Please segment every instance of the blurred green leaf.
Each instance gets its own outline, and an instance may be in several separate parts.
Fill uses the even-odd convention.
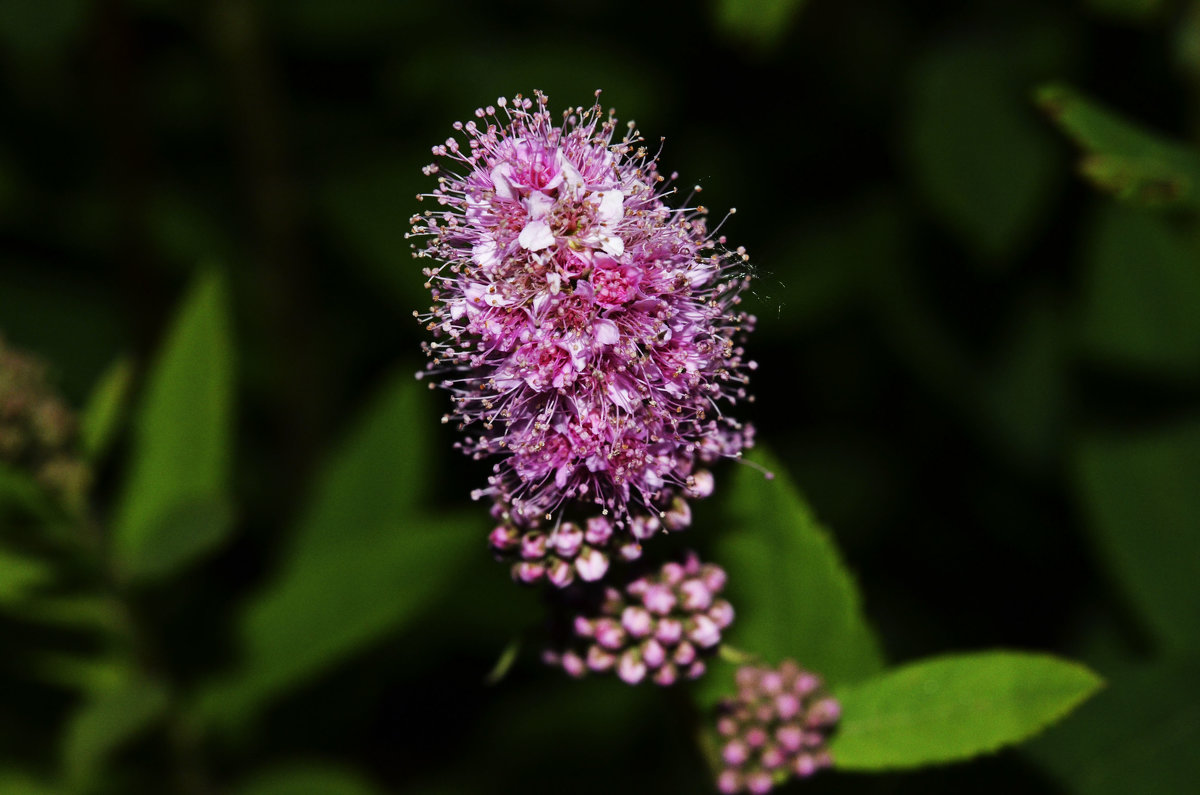
[[[764,272],[756,281],[755,292],[761,294],[763,303],[757,335],[790,335],[836,318],[856,305],[879,272],[890,268],[900,255],[905,233],[904,221],[895,202],[885,197],[872,197],[849,208],[831,213],[824,213],[800,229],[790,226],[779,229],[780,235],[768,243],[762,261],[772,263],[772,271]]]
[[[1163,0],[1086,0],[1087,5],[1096,12],[1113,18],[1134,21],[1146,21],[1154,18],[1163,10],[1164,4]]]
[[[127,477],[114,522],[114,551],[117,567],[134,578],[165,575],[218,544],[231,526],[228,492],[231,477],[233,434],[233,355],[228,298],[224,278],[215,270],[201,274],[191,289],[149,375],[136,420],[131,469]]]
[[[257,774],[235,790],[235,795],[374,795],[379,791],[358,774],[344,768],[307,762],[274,768]]]
[[[64,775],[70,787],[79,788],[96,778],[100,773],[108,756],[154,724],[165,712],[168,702],[166,690],[159,684],[148,680],[132,679],[111,690],[96,694],[77,711],[70,720],[64,734],[62,754]]]
[[[0,763],[0,793],[7,795],[54,795],[58,792],[56,788],[34,776],[16,768]]]
[[[1200,208],[1200,153],[1150,132],[1093,102],[1065,85],[1052,84],[1041,87],[1036,94],[1036,101],[1058,126],[1083,150],[1080,171],[1098,188],[1126,201],[1153,206],[1185,202]]]
[[[427,432],[432,417],[421,398],[425,391],[408,373],[394,380],[368,410],[328,466],[301,521],[295,542],[277,578],[249,605],[239,624],[245,657],[243,671],[212,686],[203,697],[210,716],[240,719],[275,695],[310,680],[364,646],[395,630],[431,603],[447,588],[472,545],[479,543],[480,525],[474,516],[424,514],[419,507],[428,469]]]
[[[1149,666],[1128,666],[1111,672],[1111,686],[1079,710],[1077,717],[1061,729],[1051,732],[1030,745],[1028,752],[1056,776],[1066,792],[1082,795],[1175,795],[1193,790],[1200,779],[1200,710],[1200,666],[1194,661],[1177,660]]]
[[[127,405],[133,374],[133,364],[128,358],[120,358],[108,369],[94,388],[81,419],[80,432],[84,453],[92,461],[102,456],[118,431]]]
[[[833,683],[856,682],[881,670],[882,658],[877,642],[862,613],[858,590],[827,531],[817,523],[806,503],[776,458],[758,447],[749,459],[774,473],[772,481],[752,466],[737,466],[731,488],[728,521],[712,555],[729,573],[728,599],[737,606],[738,616],[725,637],[728,643],[775,664],[789,657]],[[716,676],[704,690],[712,702],[732,686],[728,676]]]
[[[975,425],[989,435],[991,441],[1025,467],[1038,471],[1048,471],[1062,450],[1064,420],[1067,414],[1069,375],[1064,329],[1057,309],[1045,296],[1038,296],[1018,312],[997,359],[989,370],[983,374],[979,390],[979,399],[984,415]]]
[[[750,40],[762,47],[767,48],[777,45],[786,33],[790,25],[806,5],[806,0],[715,0],[714,15],[716,28],[729,35]]]
[[[0,604],[10,604],[22,601],[33,591],[54,580],[54,569],[49,563],[22,555],[0,548]]]
[[[101,279],[92,274],[65,279],[60,262],[48,259],[17,260],[0,250],[0,316],[3,320],[3,331],[8,342],[31,351],[52,364],[56,382],[69,403],[80,406],[105,369],[111,364],[113,351],[126,347],[122,337],[122,319],[112,280]]]
[[[147,231],[154,247],[161,256],[159,261],[171,264],[182,273],[190,271],[198,261],[224,260],[234,255],[235,246],[218,219],[213,217],[204,206],[186,193],[174,191],[161,191],[154,196],[147,209]],[[186,89],[177,83],[172,84],[169,94],[176,103],[182,101],[178,94],[183,94]]]
[[[61,627],[97,631],[107,634],[117,634],[125,632],[128,627],[123,613],[114,600],[94,593],[75,596],[48,596],[29,598],[22,602],[14,612],[28,620]]]
[[[88,0],[5,0],[0,5],[0,44],[5,50],[23,58],[49,58],[61,55],[82,34],[91,4]]]
[[[861,771],[909,768],[962,760],[1025,740],[1066,715],[1101,687],[1103,681],[1085,667],[1045,655],[1004,652],[987,652],[934,658],[903,666],[864,682],[834,690],[842,706],[842,722],[829,747],[839,769]]]
[[[1087,251],[1088,270],[1083,288],[1080,339],[1086,352],[1100,361],[1168,377],[1192,377],[1200,363],[1200,252],[1163,218],[1145,211],[1110,205],[1100,210]]]
[[[34,679],[69,689],[97,695],[112,692],[129,680],[128,663],[108,657],[86,656],[52,652],[24,653],[21,667]]]
[[[1009,260],[1028,242],[1052,197],[1057,178],[1054,144],[1025,104],[1017,67],[1007,48],[980,44],[969,47],[960,45],[932,51],[915,66],[906,128],[906,151],[915,181],[934,212],[965,244],[989,261]]]
[[[59,512],[50,498],[32,476],[0,461],[0,518],[2,518],[5,510],[14,508],[21,512],[49,521],[59,517]]]
[[[347,262],[357,267],[363,276],[409,307],[423,306],[429,302],[428,292],[423,288],[424,277],[417,266],[397,267],[398,262],[408,257],[410,246],[406,236],[411,228],[406,219],[420,207],[414,196],[416,191],[430,188],[420,178],[419,170],[404,162],[378,157],[360,167],[340,169],[322,186],[320,200],[333,245],[347,254]],[[405,185],[413,186],[411,191],[402,190]]]
[[[1094,436],[1083,441],[1076,452],[1075,465],[1079,493],[1094,538],[1125,593],[1158,638],[1170,647],[1200,650],[1200,599],[1195,598],[1200,550],[1200,421],[1193,421],[1137,436]]]

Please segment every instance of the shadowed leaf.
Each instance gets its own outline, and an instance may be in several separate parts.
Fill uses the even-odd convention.
[[[1078,448],[1075,464],[1079,493],[1096,541],[1112,573],[1158,639],[1170,647],[1200,650],[1200,601],[1195,597],[1200,543],[1200,420],[1138,436],[1109,436],[1088,438]]]

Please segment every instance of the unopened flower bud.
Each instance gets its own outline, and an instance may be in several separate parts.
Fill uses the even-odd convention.
[[[840,710],[835,699],[822,695],[819,679],[788,661],[776,669],[746,665],[736,672],[737,696],[723,700],[718,709],[717,731],[725,740],[722,756],[723,770],[717,775],[717,787],[723,792],[767,792],[787,773],[806,778],[817,770],[833,764],[826,746]]]

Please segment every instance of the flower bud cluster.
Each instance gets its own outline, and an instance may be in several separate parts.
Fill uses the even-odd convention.
[[[736,674],[737,695],[720,703],[717,730],[722,742],[720,752],[723,769],[717,777],[717,788],[723,793],[765,793],[792,775],[803,778],[833,764],[826,744],[840,717],[839,703],[824,693],[821,681],[816,675],[803,670],[792,661],[785,661],[778,669],[744,665]]]
[[[559,588],[567,587],[578,578],[590,582],[600,580],[608,572],[613,556],[625,561],[637,560],[642,554],[642,542],[663,531],[674,532],[686,529],[692,522],[691,506],[682,495],[675,495],[665,507],[655,513],[634,513],[624,524],[618,524],[603,513],[579,522],[564,521],[547,531],[537,519],[522,523],[513,519],[512,512],[500,504],[493,505],[493,516],[499,521],[489,536],[490,546],[497,559],[510,563],[513,580],[527,584],[545,581]],[[712,490],[712,475],[706,470],[698,470],[689,478],[687,495],[697,497],[707,496]]]
[[[45,364],[35,358],[14,350],[0,339],[0,463],[28,472],[46,489],[60,499],[73,506],[81,504],[89,482],[89,472],[78,451],[77,426],[74,414],[48,382]]]
[[[694,553],[688,553],[681,562],[669,562],[652,575],[636,578],[621,588],[607,586],[598,605],[573,616],[568,639],[560,649],[545,652],[545,662],[561,667],[572,676],[612,672],[628,684],[636,684],[648,677],[657,684],[668,686],[681,679],[696,679],[705,672],[705,659],[718,649],[722,632],[733,621],[734,613],[730,602],[718,598],[727,579],[724,570],[713,564],[702,564]]]

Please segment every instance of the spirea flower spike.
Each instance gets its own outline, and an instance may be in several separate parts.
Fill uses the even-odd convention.
[[[442,420],[457,423],[467,436],[458,445],[471,457],[496,459],[492,475],[473,496],[492,500],[499,524],[491,539],[493,550],[514,562],[514,576],[527,582],[547,578],[557,585],[603,576],[612,553],[636,558],[642,540],[661,529],[682,529],[691,521],[687,499],[709,494],[713,478],[704,466],[722,457],[734,457],[752,443],[753,430],[723,413],[747,395],[748,362],[739,343],[755,319],[737,309],[746,280],[744,250],[730,250],[708,223],[704,206],[669,207],[675,177],[665,178],[632,123],[617,140],[617,119],[596,106],[568,109],[556,125],[542,93],[478,109],[472,122],[453,124],[459,134],[432,148],[438,160],[424,171],[438,180],[435,190],[418,198],[435,206],[412,218],[412,235],[425,238],[415,255],[431,262],[424,270],[434,304],[418,316],[431,334],[425,377],[452,394],[453,408]],[[560,533],[565,514],[581,532]],[[588,535],[587,519],[605,521]]]

